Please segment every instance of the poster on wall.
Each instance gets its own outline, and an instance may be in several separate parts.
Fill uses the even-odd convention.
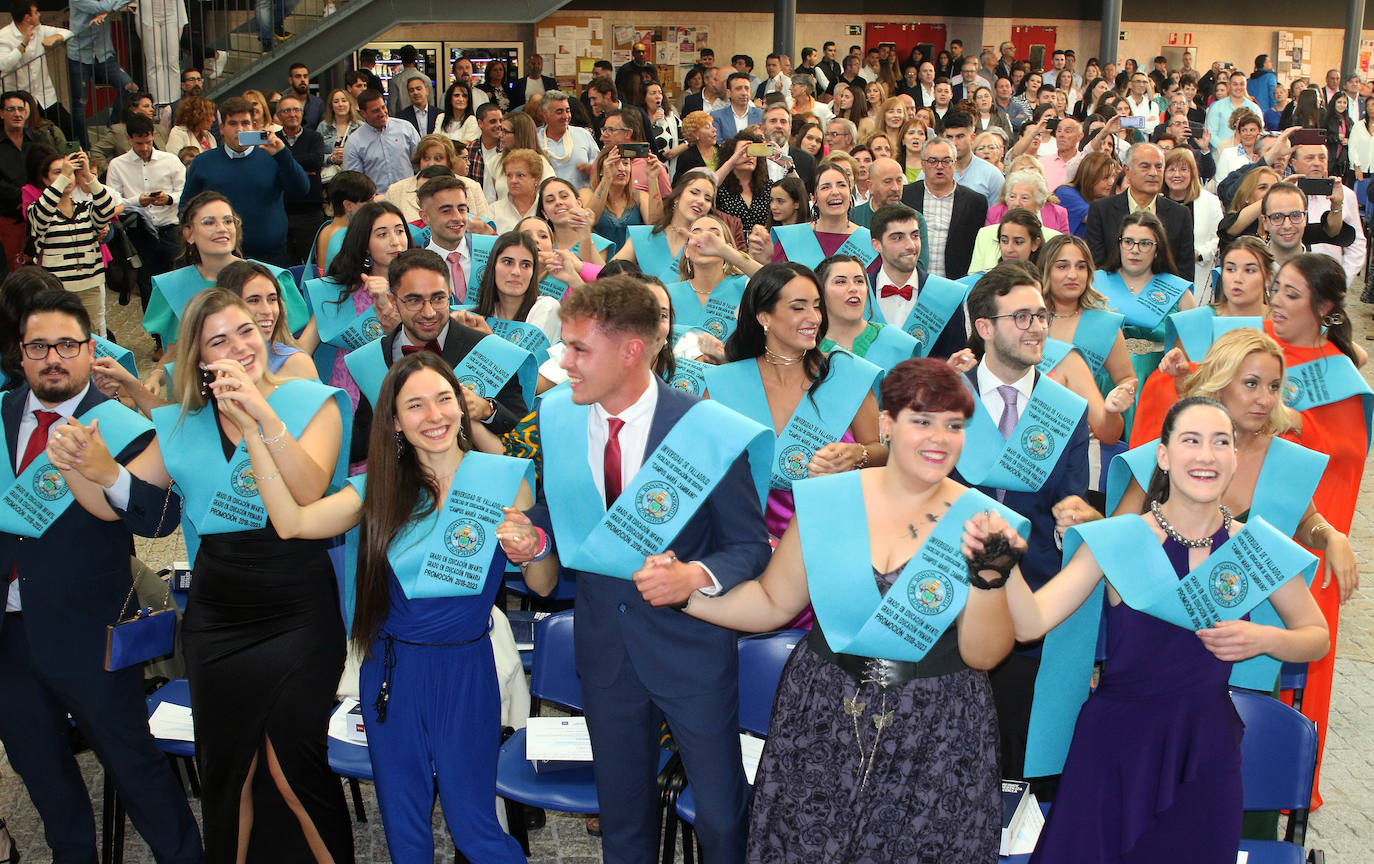
[[[1374,65],[1374,40],[1361,40],[1357,65],[1362,78],[1368,78],[1370,73],[1371,65]]]
[[[1312,76],[1311,52],[1312,46],[1312,35],[1310,31],[1282,31],[1277,32],[1278,44],[1276,70],[1279,77],[1286,80]]]

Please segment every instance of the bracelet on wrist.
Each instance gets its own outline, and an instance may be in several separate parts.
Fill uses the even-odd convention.
[[[542,528],[535,526],[535,529],[539,536],[540,540],[540,546],[538,551],[528,564],[544,560],[550,554],[550,545],[548,536]]]
[[[260,427],[258,436],[262,443],[270,448],[275,444],[281,441],[288,431],[285,423],[282,421],[282,426],[281,431],[270,438],[264,436]]]

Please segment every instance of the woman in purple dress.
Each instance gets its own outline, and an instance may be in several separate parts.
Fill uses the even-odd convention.
[[[1142,864],[1173,860],[1227,862],[1236,860],[1242,826],[1241,745],[1243,726],[1230,703],[1227,685],[1233,663],[1264,653],[1284,661],[1305,662],[1321,657],[1327,649],[1325,623],[1300,574],[1288,579],[1267,597],[1285,623],[1283,628],[1234,619],[1193,631],[1130,607],[1144,594],[1160,595],[1150,583],[1159,578],[1181,579],[1203,571],[1211,552],[1244,528],[1219,501],[1236,468],[1235,425],[1224,407],[1215,401],[1195,397],[1179,401],[1166,415],[1145,514],[1126,514],[1092,527],[1099,538],[1111,522],[1112,543],[1097,542],[1088,534],[1063,571],[1035,594],[1015,574],[1008,585],[1008,600],[1018,640],[1039,639],[1083,604],[1107,573],[1107,657],[1098,686],[1080,711],[1055,802],[1031,862]],[[1057,507],[1061,530],[1084,515],[1075,498]],[[1278,552],[1285,540],[1270,528],[1265,551]],[[981,548],[980,530],[965,535],[966,553]],[[992,530],[1018,543],[1013,533],[991,517]],[[1164,556],[1146,554],[1150,537],[1162,545]],[[1131,549],[1113,562],[1112,545]],[[1158,563],[1153,571],[1139,572],[1153,557]]]

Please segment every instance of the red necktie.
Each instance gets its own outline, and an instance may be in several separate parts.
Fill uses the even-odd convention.
[[[611,416],[608,420],[608,439],[605,447],[603,464],[605,495],[608,510],[622,492],[622,457],[620,444],[618,436],[626,421]]]
[[[37,421],[37,426],[33,431],[30,436],[16,473],[21,474],[45,448],[48,440],[50,427],[62,416],[55,412],[39,410],[35,410],[34,415]],[[17,579],[17,565],[13,565],[7,581],[12,582]]]
[[[912,285],[904,285],[899,288],[891,285],[885,286],[880,290],[880,298],[887,298],[895,295],[899,295],[905,300],[910,301],[913,297],[913,290]]]
[[[465,302],[467,280],[461,262],[461,256],[459,251],[455,250],[446,255],[451,273],[453,295],[460,303]]]
[[[442,356],[442,350],[436,340],[432,340],[421,346],[411,345],[402,345],[402,352],[403,356],[408,356],[415,353],[426,350],[431,351]]]

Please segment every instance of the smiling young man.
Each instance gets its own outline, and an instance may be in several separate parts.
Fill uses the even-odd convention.
[[[898,202],[883,205],[874,213],[869,226],[874,250],[878,252],[878,269],[872,274],[873,284],[870,313],[873,320],[902,328],[922,345],[918,356],[946,358],[966,346],[966,334],[962,304],[963,288],[951,280],[929,274],[920,265],[922,250],[920,215],[907,205]]]
[[[969,420],[966,444],[954,478],[996,498],[1032,522],[1027,550],[1020,563],[1021,573],[1033,590],[1041,587],[1060,570],[1061,554],[1056,541],[1053,507],[1069,496],[1084,496],[1088,487],[1086,401],[1036,370],[1048,335],[1048,314],[1036,271],[1022,262],[1000,264],[982,276],[969,294],[967,305],[976,340],[982,344],[983,358],[966,376],[976,395],[974,416]],[[990,674],[1001,729],[1003,777],[1022,777],[1031,704],[1039,663],[1037,646],[1022,646]]]
[[[495,346],[481,344],[491,335],[450,318],[450,264],[430,249],[409,249],[399,254],[387,268],[391,298],[402,323],[389,334],[351,353],[344,359],[362,394],[354,418],[350,462],[365,461],[373,411],[371,399],[378,393],[387,369],[404,355],[422,350],[434,351],[456,370],[474,351],[485,352]],[[513,373],[503,384],[485,380],[474,386],[461,385],[477,447],[487,452],[502,453],[500,436],[512,430],[527,411],[519,383]],[[482,319],[464,316],[469,323],[478,324]],[[477,388],[495,395],[483,397]],[[481,369],[494,368],[482,362]]]
[[[661,338],[661,306],[647,285],[629,276],[614,276],[577,287],[560,308],[570,390],[546,394],[539,409],[539,430],[545,453],[543,494],[534,508],[502,526],[519,535],[516,545],[502,538],[512,561],[530,562],[552,550],[577,580],[575,650],[593,751],[605,860],[609,864],[638,864],[655,859],[659,838],[656,797],[660,723],[666,717],[697,796],[696,832],[706,861],[740,864],[745,860],[746,800],[739,741],[736,634],[679,612],[697,592],[717,594],[758,575],[768,561],[769,549],[757,483],[769,469],[757,442],[770,442],[772,432],[718,404],[672,389],[653,373]]]

